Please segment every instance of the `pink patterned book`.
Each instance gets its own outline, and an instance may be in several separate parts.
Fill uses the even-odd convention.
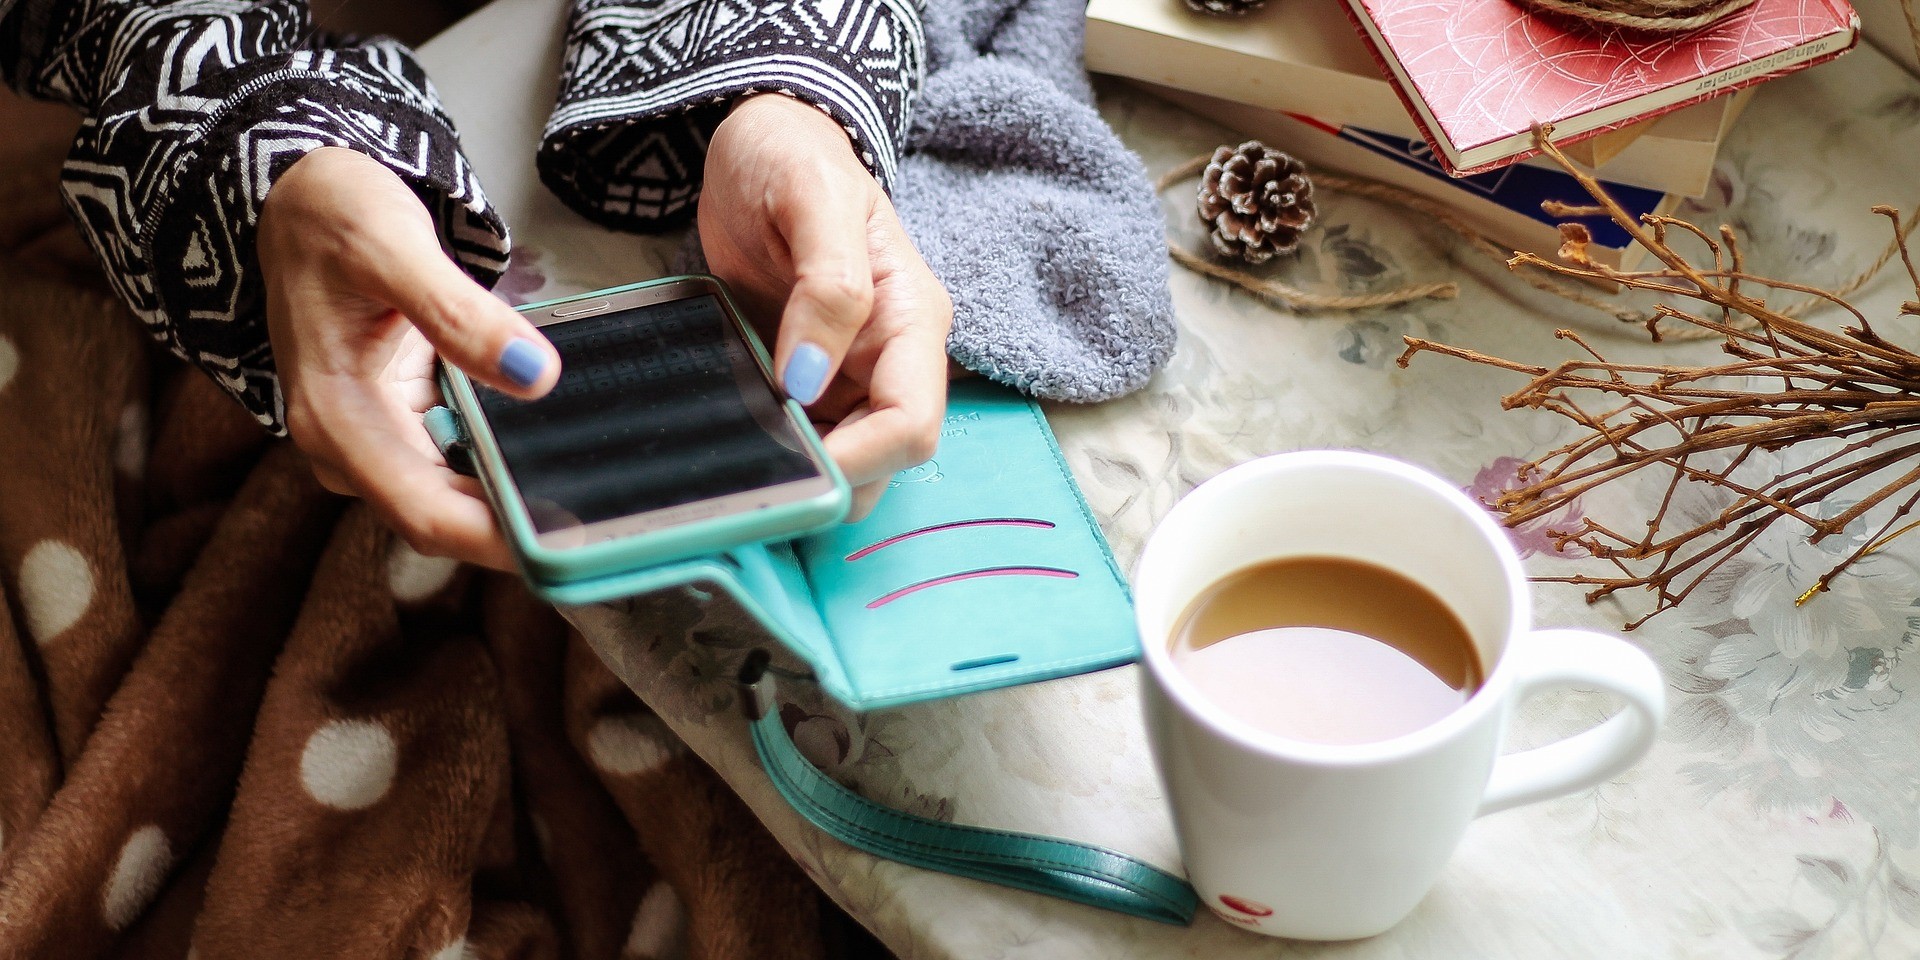
[[[1534,11],[1512,0],[1344,0],[1347,10],[1450,175],[1463,176],[1503,166],[1533,155],[1532,128],[1538,122],[1554,123],[1556,142],[1582,139],[1826,60],[1851,48],[1858,40],[1859,20],[1846,0],[1762,0],[1714,24],[1676,36],[1602,27]]]

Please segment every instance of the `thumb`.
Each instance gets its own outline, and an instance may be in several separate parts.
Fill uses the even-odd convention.
[[[781,231],[791,252],[795,281],[781,320],[774,359],[782,384],[790,396],[804,404],[812,404],[826,391],[856,335],[868,322],[875,298],[868,248],[868,205],[855,197],[839,198],[816,192],[789,204]]]
[[[413,258],[387,257],[375,268],[374,277],[380,299],[408,318],[442,357],[476,381],[513,396],[530,399],[546,394],[560,375],[560,358],[548,339],[522,315],[494,297],[435,247],[431,254]]]

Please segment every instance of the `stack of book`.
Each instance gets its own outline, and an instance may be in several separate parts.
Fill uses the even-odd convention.
[[[1275,0],[1243,17],[1194,13],[1180,0],[1090,0],[1086,44],[1089,70],[1124,77],[1187,109],[1316,164],[1383,180],[1447,204],[1496,241],[1548,255],[1560,246],[1559,219],[1541,212],[1542,200],[1588,201],[1577,182],[1533,149],[1533,125],[1551,122],[1564,153],[1599,179],[1630,212],[1664,212],[1707,189],[1718,150],[1758,83],[1838,55],[1855,44],[1860,24],[1845,0],[1761,0],[1724,20],[1678,36],[1635,33],[1538,13],[1512,0]],[[1646,253],[1604,219],[1586,221],[1596,237],[1588,254],[1621,269],[1635,269]]]

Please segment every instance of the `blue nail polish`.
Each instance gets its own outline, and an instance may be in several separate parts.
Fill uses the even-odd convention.
[[[782,376],[783,385],[791,397],[806,405],[818,400],[825,388],[827,375],[831,361],[827,353],[818,345],[804,341],[794,351],[788,361]]]
[[[510,381],[522,387],[530,387],[539,380],[547,368],[549,360],[545,352],[526,338],[516,338],[503,349],[498,362],[499,372]]]

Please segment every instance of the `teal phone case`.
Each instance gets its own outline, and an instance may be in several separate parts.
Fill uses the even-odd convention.
[[[885,707],[1086,672],[1133,661],[1140,651],[1127,585],[1038,407],[1020,394],[986,381],[954,382],[941,439],[934,459],[896,475],[876,510],[864,520],[791,541],[738,547],[714,555],[563,584],[537,584],[542,594],[558,604],[582,604],[680,587],[727,594],[808,664],[828,694],[856,710]]]
[[[467,411],[479,410],[472,383],[454,367],[443,368],[442,386],[451,406],[462,415],[461,431],[472,452],[474,472],[484,487],[515,556],[529,582],[550,599],[567,584],[628,572],[638,568],[778,537],[790,537],[836,525],[844,518],[851,504],[851,488],[829,456],[800,404],[788,398],[786,405],[815,461],[822,464],[833,485],[828,493],[804,501],[725,516],[654,533],[560,550],[540,546],[529,516],[516,499],[501,495],[507,479],[503,462],[482,417],[467,418]],[[709,275],[669,277],[523,305],[515,309],[525,313],[549,307],[693,279],[710,281],[730,312],[739,315],[722,283]],[[746,341],[763,370],[771,366],[764,347],[750,328],[741,327]]]

